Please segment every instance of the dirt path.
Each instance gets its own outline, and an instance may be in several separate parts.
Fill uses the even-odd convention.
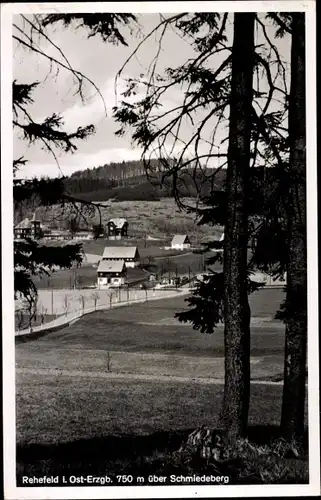
[[[181,383],[191,382],[196,384],[213,385],[220,385],[224,384],[224,379],[220,378],[205,378],[195,377],[197,378],[190,377],[166,375],[153,375],[117,372],[97,372],[73,370],[57,369],[16,368],[16,374],[46,375],[55,375],[56,377],[65,376],[70,377],[101,378],[113,380],[129,380],[162,382],[183,382]],[[283,385],[282,381],[275,382],[267,380],[252,380],[250,383],[260,385]]]

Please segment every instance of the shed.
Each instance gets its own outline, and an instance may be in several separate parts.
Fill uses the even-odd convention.
[[[171,247],[174,249],[176,249],[181,250],[190,248],[191,246],[190,239],[189,241],[188,235],[175,235],[171,243]]]

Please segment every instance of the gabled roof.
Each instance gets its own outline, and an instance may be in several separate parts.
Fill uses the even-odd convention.
[[[101,260],[97,269],[97,272],[113,272],[118,273],[122,272],[126,268],[124,260],[117,260],[119,261],[105,259],[107,260]]]
[[[119,259],[134,258],[138,254],[138,250],[136,246],[107,246],[109,247],[105,247],[102,258],[105,259],[111,259],[115,258]]]
[[[20,222],[20,223],[15,226],[15,228],[23,229],[32,228],[32,225],[29,219],[30,218],[25,218],[25,219]]]
[[[113,223],[117,228],[121,229],[127,222],[128,221],[124,218],[112,218],[114,219],[110,219],[109,223]]]
[[[173,245],[181,245],[185,243],[190,243],[187,235],[176,235],[173,237],[172,244]]]

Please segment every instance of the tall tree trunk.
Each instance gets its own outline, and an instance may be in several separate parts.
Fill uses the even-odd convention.
[[[306,121],[305,98],[305,21],[303,13],[292,13],[291,84],[289,106],[289,138],[290,144],[288,210],[287,215],[289,253],[287,269],[287,292],[286,297],[287,309],[285,349],[284,381],[281,425],[284,438],[289,440],[295,437],[302,438],[304,429],[305,380],[307,339],[307,257],[306,234]]]
[[[234,18],[234,36],[232,58],[232,71],[228,162],[226,183],[227,197],[227,221],[225,227],[224,250],[224,307],[225,329],[224,333],[225,343],[225,381],[223,405],[221,415],[221,423],[227,434],[228,439],[235,438],[246,434],[248,417],[250,385],[250,310],[248,301],[247,282],[247,262],[248,222],[246,194],[246,187],[250,164],[250,146],[252,90],[254,48],[254,13],[235,13]]]

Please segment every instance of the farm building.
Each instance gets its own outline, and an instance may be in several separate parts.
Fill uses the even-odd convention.
[[[106,259],[101,261],[97,269],[97,285],[98,289],[106,287],[119,287],[125,283],[126,272],[126,268],[124,260],[110,260]]]
[[[72,235],[72,239],[80,240],[91,239],[93,238],[92,233],[87,231],[78,231]]]
[[[126,267],[137,267],[140,263],[140,258],[137,246],[114,246],[116,247],[110,246],[112,247],[105,247],[102,258],[102,260],[108,260],[119,261],[124,260]]]
[[[122,218],[115,218],[110,220],[107,224],[107,235],[109,239],[120,239],[124,237],[127,237],[128,229],[128,223],[126,219]]]
[[[31,218],[33,219],[26,218],[14,227],[14,235],[15,239],[35,238],[34,239],[42,237],[41,223],[40,221],[35,219],[35,217]]]
[[[56,229],[58,230],[51,230],[46,236],[47,239],[54,240],[68,240],[72,238],[70,231],[64,230],[60,230]]]
[[[191,244],[189,239],[187,235],[175,235],[171,243],[171,248],[174,249],[180,250],[187,249],[191,247]]]

